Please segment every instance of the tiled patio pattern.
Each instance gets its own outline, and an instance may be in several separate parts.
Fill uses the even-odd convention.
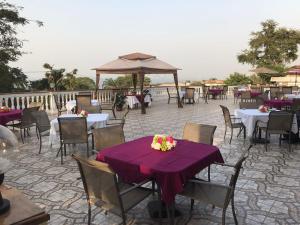
[[[277,138],[273,140],[269,152],[265,152],[262,145],[254,146],[241,174],[238,181],[235,195],[236,208],[239,224],[300,224],[300,146],[293,145],[294,152],[288,153],[286,143],[280,149]],[[49,224],[53,225],[60,224],[87,224],[87,205],[81,180],[78,180],[79,174],[77,166],[70,156],[71,151],[80,151],[80,146],[74,149],[70,149],[65,164],[61,165],[59,157],[55,157],[58,145],[49,148],[47,138],[45,138],[42,154],[38,154],[38,142],[33,128],[31,132],[31,137],[26,139],[26,143],[22,145],[19,152],[12,152],[5,154],[13,163],[13,167],[6,175],[5,184],[18,188],[30,199],[50,213],[51,219]],[[125,131],[126,139],[130,140],[157,133],[171,134],[180,139],[185,122],[192,122],[217,125],[214,144],[219,147],[226,162],[234,163],[245,148],[249,145],[248,140],[244,143],[243,139],[234,137],[231,145],[223,139],[224,125],[221,110],[218,104],[224,104],[232,110],[238,106],[233,104],[233,99],[227,100],[211,100],[208,105],[203,102],[193,105],[185,105],[183,109],[178,109],[175,103],[166,104],[166,100],[158,100],[153,102],[152,107],[148,109],[146,115],[141,115],[139,110],[131,110],[126,121]],[[176,198],[177,206],[185,215],[177,220],[177,224],[187,224],[191,225],[206,224],[221,224],[221,210],[201,203],[197,204],[190,219],[189,212],[189,201],[182,198]],[[159,224],[150,218],[146,209],[147,202],[151,199],[147,199],[128,213],[129,217],[136,224]],[[111,214],[106,215],[99,208],[93,208],[92,214],[93,224],[117,224],[121,222],[120,218]],[[219,182],[228,182],[229,171],[222,167],[212,167],[212,180]],[[234,224],[230,206],[227,211],[226,219],[228,224]],[[201,173],[205,176],[205,170]]]

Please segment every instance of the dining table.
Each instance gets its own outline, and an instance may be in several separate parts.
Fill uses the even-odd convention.
[[[150,147],[154,136],[147,136],[108,148],[102,150],[96,155],[96,160],[107,163],[121,178],[125,183],[138,183],[150,179],[155,181],[160,188],[161,194],[161,199],[166,205],[174,204],[176,194],[182,192],[185,184],[199,172],[215,162],[220,163],[224,162],[219,148],[215,146],[183,140],[177,140],[177,143],[175,147],[169,151],[163,152]]]
[[[126,101],[130,109],[133,109],[136,105],[140,104],[141,100],[141,97],[143,96],[139,95],[131,94],[127,94],[126,97]],[[148,104],[147,105],[147,106],[151,106],[151,99],[150,95],[145,95],[144,98],[144,103]]]
[[[255,125],[258,120],[263,122],[266,123],[268,122],[270,112],[262,112],[257,109],[236,109],[234,112],[234,113],[236,117],[241,119],[241,122],[245,125],[246,129],[246,136],[251,137],[252,137],[254,129],[255,129]],[[292,132],[296,134],[298,131],[298,129],[297,118],[295,114],[294,117],[292,127]]]
[[[107,122],[109,119],[109,114],[107,113],[97,113],[93,114],[88,114],[87,118],[86,116],[87,122],[87,130],[91,130],[91,128],[99,128],[106,127]],[[54,143],[59,141],[59,128],[58,119],[56,118],[52,120],[51,119],[50,126],[49,144],[50,146]],[[63,114],[58,117],[81,117],[80,115],[74,114]]]
[[[288,99],[291,100],[296,99],[300,99],[300,94],[298,93],[294,93],[292,94],[287,94],[283,95]]]
[[[209,89],[208,92],[210,94],[213,96],[213,99],[216,99],[216,96],[221,95],[223,91],[224,90],[219,88],[215,88],[213,89]]]
[[[22,115],[22,110],[16,109],[12,110],[11,110],[7,112],[0,112],[0,125],[1,125],[5,126],[8,122],[16,120],[20,120]]]

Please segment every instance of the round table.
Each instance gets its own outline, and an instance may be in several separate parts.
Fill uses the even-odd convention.
[[[92,126],[94,128],[99,128],[106,127],[106,123],[109,119],[109,114],[105,113],[102,113],[98,114],[88,114],[87,119],[87,129],[90,130]],[[59,140],[59,129],[58,118],[54,119],[50,122],[51,128],[50,127],[49,143],[50,145],[55,142],[58,142]],[[64,114],[59,117],[79,117],[79,115],[75,114]]]
[[[142,95],[126,95],[126,101],[128,105],[132,110],[136,104],[140,104],[141,96]],[[144,103],[148,103],[148,106],[151,106],[151,97],[149,95],[145,95],[144,98]]]
[[[22,115],[22,110],[12,110],[8,112],[0,112],[0,125],[4,125],[3,126],[7,123],[14,120],[20,120]]]
[[[66,103],[66,108],[68,113],[71,113],[73,109],[76,105],[76,100],[71,100]],[[100,102],[99,104],[98,100],[93,99],[92,101],[91,99],[91,105],[96,106],[100,105]]]

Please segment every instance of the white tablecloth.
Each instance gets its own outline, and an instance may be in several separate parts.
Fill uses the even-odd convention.
[[[300,94],[285,94],[285,95],[287,98],[292,100],[293,99],[299,99],[300,98]]]
[[[89,114],[87,118],[87,127],[89,131],[92,126],[95,128],[99,128],[106,127],[106,122],[107,122],[109,118],[109,114],[105,113],[100,113],[102,114]],[[51,146],[51,144],[59,141],[59,126],[57,118],[55,119],[53,119],[50,124],[51,124],[49,139],[49,143]],[[74,114],[64,114],[59,117],[78,117],[78,115]]]
[[[140,104],[140,103],[136,96],[132,95],[134,96],[126,96],[126,101],[128,105],[131,109],[134,108],[135,104]],[[144,102],[149,104],[147,105],[150,106],[151,106],[151,97],[148,95],[147,94],[144,98]]]
[[[73,108],[76,106],[76,100],[71,100],[66,103],[66,108],[68,113],[71,113]],[[101,104],[97,101],[99,100],[91,100],[91,104],[94,106],[100,105]]]
[[[259,120],[264,122],[268,122],[269,116],[269,112],[265,113],[260,112],[258,109],[236,109],[235,112],[235,116],[242,119],[241,120],[246,128],[246,135],[249,137],[251,137],[254,130],[256,121]],[[298,132],[298,128],[296,115],[295,114],[292,129],[293,134]]]

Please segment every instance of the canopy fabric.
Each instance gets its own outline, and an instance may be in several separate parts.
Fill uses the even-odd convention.
[[[141,53],[131,53],[133,54],[123,55],[125,56],[120,56],[115,60],[107,63],[99,67],[93,69],[97,71],[96,72],[116,74],[129,73],[135,73],[140,72],[152,74],[169,73],[173,73],[175,72],[179,69],[169,64],[158,59],[154,56],[149,55]]]
[[[258,67],[255,69],[249,70],[252,72],[259,74],[277,74],[278,72],[274,70],[264,67]]]
[[[298,74],[296,75],[300,74],[300,65],[296,65],[291,67],[290,67],[288,71],[285,73],[290,74]]]

